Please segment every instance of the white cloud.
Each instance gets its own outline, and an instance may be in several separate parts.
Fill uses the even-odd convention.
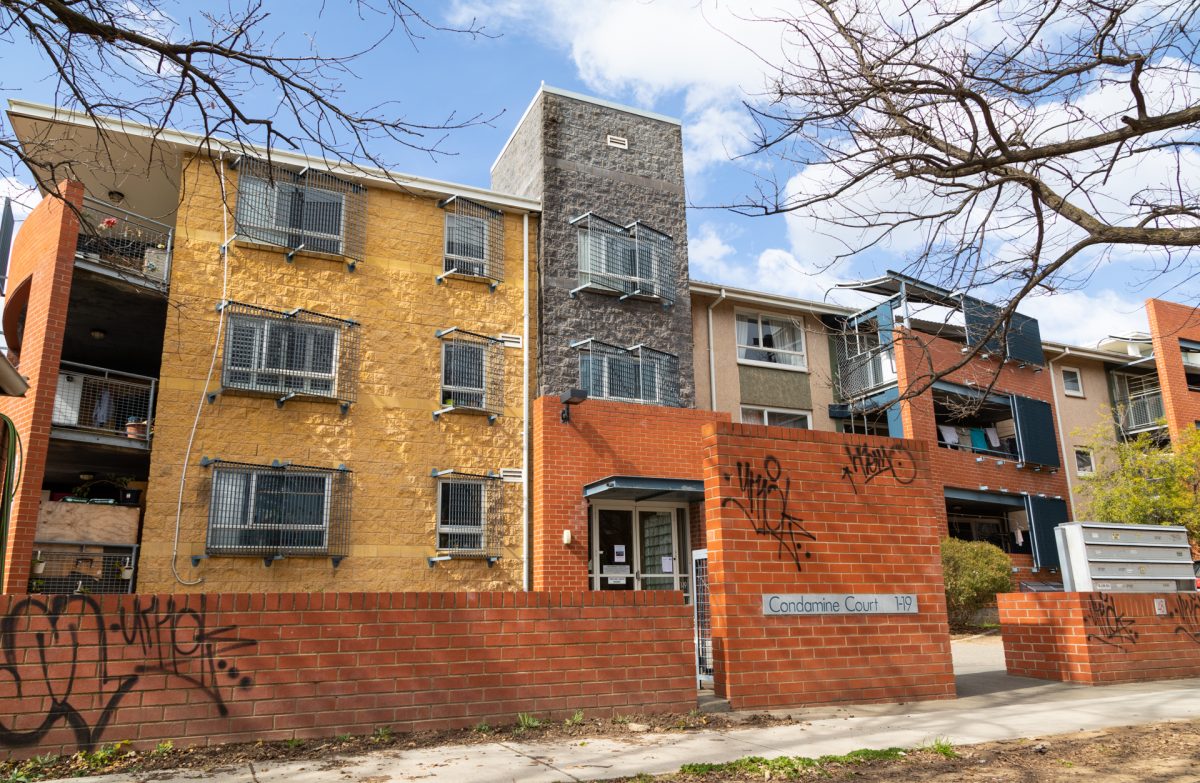
[[[1043,339],[1093,348],[1098,341],[1109,335],[1148,330],[1148,325],[1142,302],[1122,296],[1112,290],[1087,291],[1058,292],[1052,296],[1028,297],[1019,306],[1019,311],[1038,320]]]

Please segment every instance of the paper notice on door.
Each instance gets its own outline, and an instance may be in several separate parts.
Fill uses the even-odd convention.
[[[630,565],[606,565],[608,564],[602,566],[602,575],[631,575]]]
[[[670,556],[665,556],[661,558],[662,573],[667,574],[673,573],[673,562],[674,558]]]
[[[607,577],[607,583],[610,585],[623,585],[627,583],[627,577]]]
[[[618,563],[622,563],[626,562],[626,549],[625,545],[614,545],[614,562]]]

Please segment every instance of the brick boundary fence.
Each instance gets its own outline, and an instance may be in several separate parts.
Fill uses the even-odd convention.
[[[369,733],[380,726],[406,731],[516,722],[517,712],[560,718],[579,709],[591,715],[687,711],[696,707],[692,612],[678,592],[406,593],[0,596],[0,701],[0,753],[15,758],[50,752],[65,753],[123,739],[144,748],[166,739],[191,745]]]
[[[1013,593],[997,595],[1007,672],[1013,675],[1094,685],[1200,676],[1200,595],[1193,593],[1144,594],[1077,593]],[[1155,600],[1162,601],[1162,615],[1156,611]]]

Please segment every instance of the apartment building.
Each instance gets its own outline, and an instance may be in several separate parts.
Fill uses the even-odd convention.
[[[73,178],[32,212],[16,238],[4,316],[10,349],[31,386],[32,412],[17,419],[27,454],[7,554],[5,590],[54,592],[351,590],[520,589],[525,578],[522,478],[526,452],[526,352],[536,339],[534,272],[539,204],[536,200],[389,172],[349,170],[283,152],[202,144],[199,138],[111,121],[102,143],[90,119],[50,107],[13,102],[8,113],[21,143],[70,165]]]

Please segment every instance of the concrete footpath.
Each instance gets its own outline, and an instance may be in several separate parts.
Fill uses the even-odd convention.
[[[727,761],[747,756],[815,756],[844,753],[861,748],[912,747],[943,738],[956,745],[1139,724],[1175,719],[1200,718],[1200,679],[1095,687],[1068,685],[1007,676],[998,636],[955,641],[953,645],[960,698],[951,701],[842,708],[810,708],[782,711],[805,723],[760,728],[635,735],[627,739],[598,738],[563,742],[508,742],[402,751],[391,749],[358,756],[239,767],[209,772],[147,773],[82,779],[109,783],[209,781],[224,783],[279,783],[430,781],[485,783],[579,781],[676,771],[683,763]]]

